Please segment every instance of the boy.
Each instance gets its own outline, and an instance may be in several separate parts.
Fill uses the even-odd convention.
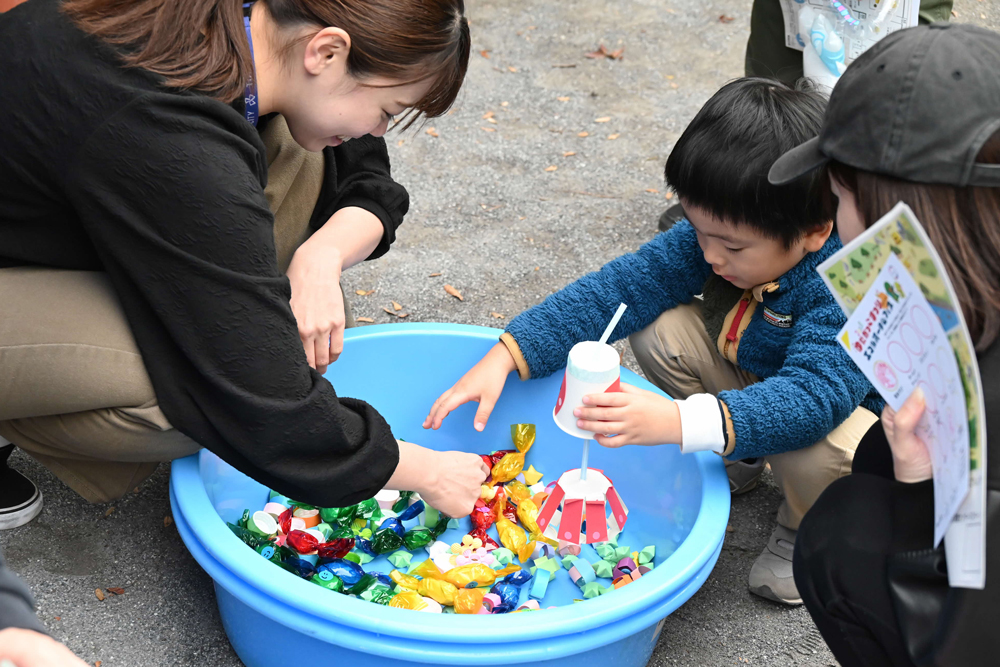
[[[854,450],[882,407],[872,387],[836,343],[835,335],[846,319],[817,274],[815,267],[840,247],[829,215],[820,202],[818,176],[778,188],[766,179],[772,163],[787,150],[818,134],[826,101],[818,92],[792,89],[765,79],[740,79],[726,85],[705,104],[678,140],[666,164],[666,180],[681,201],[688,217],[637,250],[582,278],[512,320],[496,346],[432,407],[424,426],[436,428],[451,410],[472,399],[480,402],[474,425],[482,430],[510,371],[517,370],[522,379],[548,375],[563,367],[570,347],[580,340],[596,340],[620,301],[629,306],[613,335],[629,338],[644,375],[677,401],[623,384],[621,392],[587,396],[576,413],[581,429],[616,435],[594,437],[603,447],[681,443],[682,452],[712,450],[736,462],[729,469],[733,492],[747,491],[768,461],[785,496],[774,532],[748,577],[751,591],[779,603],[802,604],[792,576],[792,552],[799,521],[826,486],[851,470]]]

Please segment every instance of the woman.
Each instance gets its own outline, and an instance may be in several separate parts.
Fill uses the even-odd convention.
[[[907,203],[924,226],[948,271],[977,351],[986,404],[988,516],[986,590],[949,589],[944,548],[933,549],[933,492],[929,452],[914,432],[925,405],[919,391],[908,399],[897,415],[888,407],[858,448],[852,474],[830,485],[806,516],[800,528],[794,556],[795,581],[814,620],[841,665],[996,665],[1000,636],[993,626],[1000,613],[1000,438],[989,422],[1000,406],[1000,156],[1000,35],[971,26],[934,24],[892,34],[852,63],[832,93],[820,136],[784,155],[769,173],[772,183],[786,182],[827,164],[833,193],[838,198],[837,229],[844,242],[852,240],[901,200]]]
[[[488,469],[472,453],[438,453],[395,440],[383,418],[369,404],[339,396],[311,365],[322,370],[339,351],[344,312],[337,284],[341,268],[386,252],[407,206],[406,193],[391,178],[382,135],[395,114],[438,116],[449,108],[462,84],[470,50],[462,0],[262,0],[246,8],[231,0],[30,0],[0,17],[0,98],[6,121],[0,132],[0,268],[0,431],[0,435],[22,448],[91,502],[107,502],[127,492],[162,462],[207,447],[245,473],[291,497],[325,507],[355,503],[385,487],[417,490],[444,513],[459,516],[469,513]],[[4,464],[0,471],[0,528],[24,523],[41,509],[36,490]],[[323,156],[320,162],[296,152],[295,144]],[[301,223],[281,223],[286,205],[300,212],[283,216]],[[267,164],[285,164],[272,181]]]

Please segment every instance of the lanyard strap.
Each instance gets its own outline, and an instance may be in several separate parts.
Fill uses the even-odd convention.
[[[246,33],[251,55],[251,59],[253,67],[253,72],[246,84],[245,89],[245,116],[248,122],[255,126],[257,125],[258,117],[258,105],[255,64],[253,61],[253,46],[250,21],[250,16],[253,2],[243,4],[244,22]]]

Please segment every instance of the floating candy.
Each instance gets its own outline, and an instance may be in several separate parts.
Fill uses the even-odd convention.
[[[324,508],[320,509],[320,516],[323,521],[331,524],[350,525],[356,517],[358,512],[358,505],[341,508]]]
[[[537,524],[537,518],[540,511],[531,498],[525,498],[517,505],[517,515],[525,529],[529,532],[530,540],[549,543],[554,547],[559,543],[543,536]]]
[[[354,586],[366,575],[360,565],[345,559],[340,559],[323,564],[318,567],[318,571],[328,571],[332,574],[340,578],[346,586]]]
[[[423,610],[428,606],[423,597],[414,591],[405,591],[393,597],[387,606],[420,611]]]
[[[492,551],[500,548],[500,545],[488,535],[485,529],[477,528],[470,532],[469,535],[474,538],[481,540],[484,548],[488,551]]]
[[[355,539],[351,538],[336,538],[321,544],[317,545],[317,553],[321,558],[334,559],[340,559],[345,557],[355,547]]]
[[[498,492],[493,501],[489,504],[498,520],[501,516],[516,524],[517,520],[516,507],[512,504],[508,504],[505,489],[498,489]]]
[[[514,480],[505,484],[504,489],[508,497],[515,505],[519,505],[522,500],[531,498],[531,493],[527,486],[521,482],[516,480]]]
[[[426,578],[421,580],[417,592],[424,596],[431,598],[443,605],[450,606],[454,605],[455,595],[458,591],[458,587],[447,581]]]
[[[399,537],[404,537],[406,530],[399,519],[390,517],[385,519],[380,525],[380,529],[390,529],[397,533]]]
[[[397,518],[401,521],[408,521],[416,518],[419,514],[425,510],[425,504],[422,500],[418,500],[403,511],[399,513]]]
[[[519,570],[507,576],[503,579],[503,583],[509,583],[519,587],[531,580],[532,576],[531,573],[526,570]]]
[[[539,483],[543,476],[543,474],[535,470],[533,466],[529,466],[529,469],[523,470],[522,474],[525,480],[525,483],[529,488]]]
[[[491,471],[492,478],[495,483],[501,483],[511,481],[522,471],[525,461],[525,455],[534,443],[536,433],[535,424],[516,424],[511,426],[511,436],[517,451],[507,454],[494,465]]]
[[[505,517],[500,517],[496,524],[499,535],[502,544],[516,554],[522,563],[526,561],[531,555],[534,550],[534,542],[529,543],[524,530],[519,526],[510,521]]]
[[[500,604],[492,606],[491,613],[508,613],[516,608],[519,599],[520,593],[517,587],[511,584],[505,583],[497,583],[491,588],[490,593],[500,598]]]
[[[300,554],[309,555],[317,553],[317,548],[320,542],[315,536],[300,530],[292,530],[288,535],[286,544]]]
[[[340,593],[344,591],[344,582],[338,577],[328,570],[319,570],[310,579],[310,581],[324,588]]]
[[[480,499],[475,502],[475,504],[470,517],[474,530],[481,530],[485,531],[495,523],[497,516],[493,509]]]
[[[416,591],[419,587],[420,580],[416,577],[403,573],[398,570],[393,570],[389,576],[390,578],[395,584],[404,589]]]
[[[491,568],[483,564],[475,563],[454,568],[442,574],[444,580],[452,584],[458,588],[465,588],[472,584],[476,586],[487,586],[494,583],[497,577],[497,573]]]
[[[488,613],[493,613],[494,609],[499,608],[503,603],[502,598],[497,594],[492,592],[485,595],[483,599],[483,606]],[[497,613],[503,613],[498,611]]]

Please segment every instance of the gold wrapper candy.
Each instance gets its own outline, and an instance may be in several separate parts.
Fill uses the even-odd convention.
[[[424,579],[420,581],[420,585],[417,592],[421,595],[429,597],[441,604],[447,606],[453,606],[458,588],[449,582],[435,579]]]
[[[506,455],[498,462],[494,466],[491,473],[493,483],[504,483],[514,479],[523,469],[525,461],[525,455],[534,443],[536,433],[535,424],[513,424],[511,428],[511,436],[517,451]]]
[[[399,586],[410,591],[417,591],[419,588],[420,580],[416,577],[403,573],[398,570],[391,570],[389,577]]]
[[[476,586],[485,586],[492,585],[496,578],[496,571],[489,567],[481,563],[474,563],[453,568],[443,574],[444,580],[452,584],[458,588],[463,589],[471,583],[475,582]]]
[[[390,601],[388,606],[393,607],[414,610],[420,610],[426,608],[427,604],[419,593],[412,591],[404,591],[394,596]]]
[[[411,571],[411,574],[427,579],[443,579],[443,575],[441,571],[433,561],[428,558]]]
[[[485,591],[477,588],[471,589],[459,589],[455,596],[454,607],[455,612],[459,614],[477,614],[481,608]]]
[[[497,518],[496,526],[501,542],[508,549],[516,554],[522,563],[526,561],[530,557],[534,550],[535,544],[534,542],[529,543],[524,529],[510,521],[505,517],[501,516]]]
[[[518,565],[513,563],[496,572],[496,578],[499,580],[508,575],[521,571],[522,568]]]
[[[536,541],[542,541],[553,546],[558,546],[558,542],[549,538],[543,536],[537,525],[537,518],[539,513],[539,509],[535,504],[531,498],[525,498],[517,505],[517,515],[524,527],[529,532],[529,540]]]
[[[514,504],[518,504],[524,499],[530,499],[532,494],[526,485],[518,480],[513,480],[506,484],[505,489],[509,498],[511,499]]]

